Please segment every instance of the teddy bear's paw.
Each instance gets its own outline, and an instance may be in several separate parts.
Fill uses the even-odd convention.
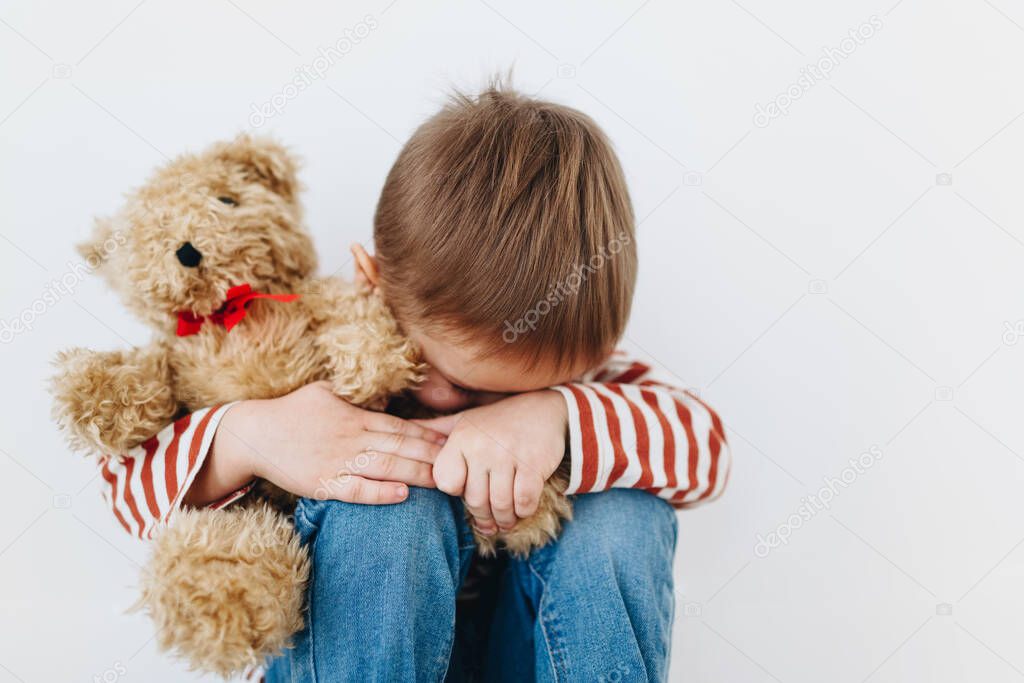
[[[158,348],[127,351],[99,352],[82,349],[74,349],[60,353],[55,360],[57,372],[50,382],[54,399],[53,414],[56,421],[64,429],[73,448],[101,454],[123,453],[158,432],[172,420],[178,408],[172,391],[170,370],[164,353]]]
[[[349,296],[345,310],[345,320],[325,322],[316,342],[326,357],[333,390],[336,395],[354,404],[374,408],[382,408],[387,399],[421,382],[425,369],[417,346],[401,333],[395,320],[379,296],[368,291]]]
[[[310,567],[308,555],[288,518],[261,501],[250,507],[238,506],[220,510],[183,510],[157,538],[151,558],[142,575],[142,595],[137,606],[147,611],[154,620],[161,648],[175,652],[195,668],[226,677],[261,664],[287,646],[292,635],[303,627],[302,608]]]
[[[502,546],[512,555],[520,558],[528,556],[532,550],[542,547],[556,538],[561,530],[563,520],[570,520],[572,516],[572,507],[564,493],[565,485],[559,481],[548,480],[543,489],[537,510],[534,515],[517,523],[512,530],[488,537],[474,531],[478,552],[484,556],[492,556],[498,546]]]
[[[372,325],[366,324],[339,326],[321,334],[317,342],[326,352],[333,392],[338,396],[354,404],[371,408],[382,409],[388,397],[393,396],[417,384],[422,377],[423,365],[419,362],[416,349],[411,341],[388,335],[386,331],[373,332]]]

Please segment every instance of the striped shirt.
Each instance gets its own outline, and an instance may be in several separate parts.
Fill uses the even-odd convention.
[[[663,498],[678,508],[690,507],[719,497],[729,475],[730,455],[722,423],[717,414],[695,394],[655,380],[650,366],[616,353],[606,364],[585,374],[576,382],[554,387],[566,400],[569,419],[570,482],[566,494],[583,494],[617,488],[642,489]],[[120,525],[132,535],[148,539],[178,508],[205,461],[220,420],[233,403],[201,409],[183,417],[126,454],[100,457],[99,463],[106,486],[104,495]],[[210,505],[220,508],[244,496],[252,488],[251,484]]]

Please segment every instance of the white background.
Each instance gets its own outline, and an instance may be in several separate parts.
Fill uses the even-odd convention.
[[[1018,379],[1024,369],[1024,268],[1021,144],[1024,140],[1024,8],[1010,0],[801,1],[562,3],[413,2],[289,3],[249,0],[32,3],[0,3],[0,320],[20,317],[77,259],[71,247],[160,161],[250,127],[252,106],[267,102],[325,47],[371,16],[377,28],[263,126],[304,156],[304,199],[325,272],[348,271],[346,244],[369,238],[376,195],[403,139],[439,105],[449,84],[473,88],[513,64],[520,88],[581,108],[606,128],[623,159],[639,219],[641,275],[627,344],[703,395],[726,420],[736,463],[727,496],[713,506],[681,514],[672,679],[692,681],[1012,681],[1024,678],[1024,529],[1022,395]],[[102,680],[179,681],[190,677],[157,652],[145,617],[124,615],[146,549],[127,538],[103,506],[93,465],[69,453],[48,418],[47,363],[62,346],[115,348],[146,341],[148,330],[128,316],[96,277],[35,314],[32,328],[0,346],[0,477],[6,492],[0,531],[0,681]],[[835,62],[831,75],[800,92],[785,116],[755,126],[755,105],[767,104],[874,14],[882,27]],[[789,521],[802,502],[874,445],[881,456],[810,519]],[[756,538],[788,525],[789,542],[759,558]]]

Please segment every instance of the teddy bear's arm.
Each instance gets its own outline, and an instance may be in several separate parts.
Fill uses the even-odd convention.
[[[57,372],[52,381],[54,400],[53,416],[65,431],[73,448],[100,454],[122,454],[157,433],[171,421],[179,408],[172,387],[172,377],[165,349],[158,344],[126,351],[101,352],[78,348],[59,353],[55,362]]]

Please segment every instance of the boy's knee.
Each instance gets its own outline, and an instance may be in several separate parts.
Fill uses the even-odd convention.
[[[410,487],[409,497],[401,503],[390,505],[369,505],[348,503],[332,500],[301,499],[295,510],[295,526],[303,543],[315,548],[314,563],[327,558],[333,561],[343,558],[374,558],[379,562],[390,565],[406,562],[410,556],[409,549],[414,546],[420,553],[450,554],[463,544],[462,531],[456,521],[451,498],[436,490]]]
[[[613,558],[635,563],[643,558],[660,563],[666,559],[670,562],[675,548],[677,533],[676,513],[667,502],[647,492],[628,489],[613,489],[603,492],[576,496],[573,501],[574,511],[573,521],[567,525],[559,544],[563,549],[576,548],[585,553],[600,549]]]
[[[348,503],[335,500],[300,499],[295,512],[297,527],[302,531],[303,525],[315,531],[330,526],[332,533],[344,536],[347,542],[373,541],[383,535],[394,539],[413,533],[422,533],[432,527],[440,528],[453,516],[449,497],[436,490],[410,487],[408,499],[400,503],[389,505],[375,505]]]
[[[438,581],[449,575],[455,582],[461,567],[462,531],[457,523],[451,499],[439,491],[411,487],[408,499],[400,504],[377,506],[307,499],[300,500],[295,511],[295,526],[303,543],[308,547],[318,582],[328,584],[358,585],[366,581],[377,581],[382,576],[411,576],[436,570]]]

